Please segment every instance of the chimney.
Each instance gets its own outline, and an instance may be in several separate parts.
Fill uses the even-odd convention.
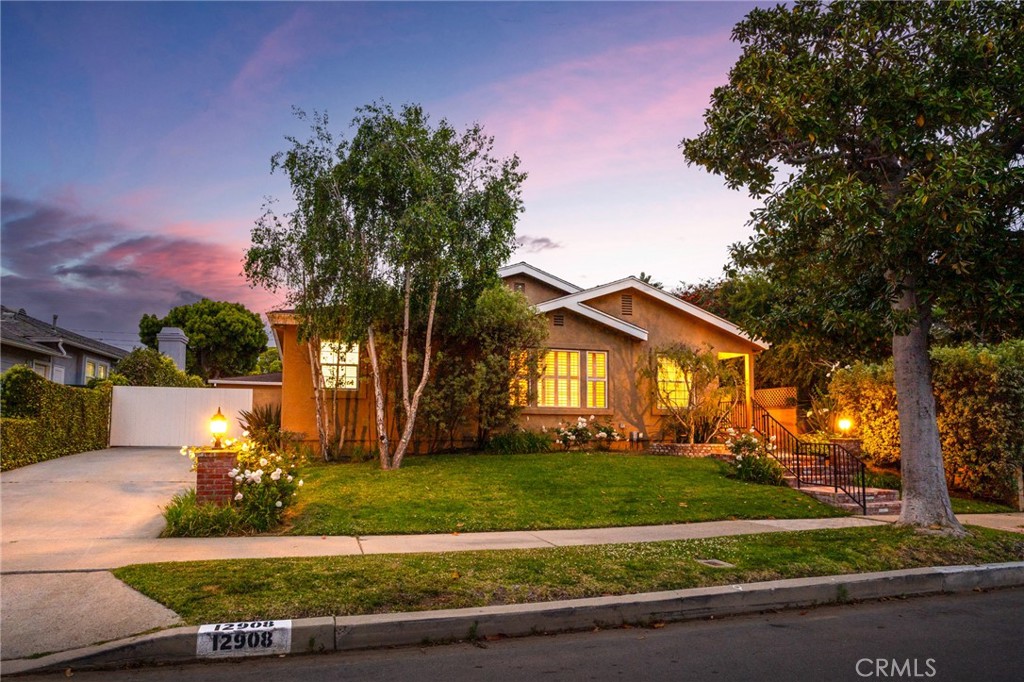
[[[56,314],[52,315],[52,326],[55,332],[57,329],[57,324],[58,316],[59,315]]]
[[[159,352],[168,356],[174,361],[176,366],[181,370],[185,369],[186,350],[188,338],[180,328],[170,327],[164,327],[157,335],[158,348]]]

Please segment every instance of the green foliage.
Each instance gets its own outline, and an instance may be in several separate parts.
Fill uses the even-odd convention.
[[[272,288],[287,287],[300,322],[300,338],[318,342],[321,338],[366,344],[379,401],[377,415],[382,469],[398,468],[411,438],[420,401],[431,373],[432,335],[444,326],[453,334],[466,328],[474,302],[512,251],[525,174],[518,171],[518,158],[499,160],[492,155],[493,143],[478,124],[458,134],[445,119],[433,124],[419,105],[406,105],[396,112],[387,104],[371,104],[357,110],[352,141],[334,141],[326,115],[314,115],[312,137],[304,143],[290,137],[291,149],[274,157],[271,167],[288,173],[297,209],[280,220],[268,205],[252,234],[253,245],[246,254],[245,273],[251,282]],[[320,408],[319,435],[323,450],[331,439],[332,419]],[[384,390],[384,377],[400,375],[399,400]],[[378,354],[378,343],[389,343],[401,351],[389,358]],[[394,421],[399,439],[393,450],[387,423]],[[420,366],[412,366],[410,348],[420,349]],[[325,402],[317,390],[318,407]]]
[[[195,303],[175,307],[162,319],[150,314],[144,315],[140,321],[140,341],[152,349],[157,349],[156,336],[163,327],[178,327],[189,337],[185,370],[205,379],[249,374],[255,368],[261,353],[266,350],[268,339],[260,316],[246,309],[242,304],[203,299]]]
[[[612,443],[623,439],[610,423],[602,424],[595,421],[593,414],[589,419],[580,415],[575,422],[562,422],[553,431],[555,442],[560,443],[565,450],[577,449],[582,450],[596,449],[603,450],[609,450]]]
[[[516,429],[507,432],[492,435],[487,444],[485,451],[503,455],[510,455],[540,453],[548,452],[551,448],[552,442],[551,436],[545,433],[520,429]]]
[[[496,284],[484,290],[477,299],[472,316],[472,325],[463,333],[454,334],[448,329],[438,341],[439,348],[435,377],[424,394],[420,409],[422,425],[433,433],[431,452],[454,444],[455,434],[475,422],[477,427],[477,446],[486,448],[492,432],[513,431],[527,398],[525,390],[536,370],[547,336],[546,318],[536,314],[524,296],[500,284]],[[510,392],[515,393],[519,400],[510,400]]]
[[[271,451],[276,452],[286,449],[292,449],[298,438],[290,432],[281,431],[281,406],[277,404],[263,404],[254,406],[252,410],[244,410],[240,411],[239,423],[243,430],[248,433],[250,438],[261,446]]]
[[[163,510],[166,525],[161,535],[165,537],[215,537],[242,534],[241,519],[237,509],[233,506],[210,503],[199,504],[196,500],[196,492],[194,488],[174,496],[169,504]]]
[[[690,443],[710,443],[727,423],[733,407],[738,398],[737,386],[742,385],[743,380],[733,366],[718,359],[718,355],[708,346],[698,348],[682,343],[675,343],[652,348],[637,361],[637,380],[648,385],[655,406],[669,413],[665,416],[679,436]],[[675,384],[663,382],[661,376],[666,367],[674,365],[678,370],[677,380],[685,389],[685,400],[677,400],[672,393]]]
[[[266,374],[282,372],[283,368],[282,360],[279,351],[277,347],[271,347],[261,353],[257,360],[256,365],[252,373],[255,374]]]
[[[109,430],[111,391],[109,387],[94,389],[74,388],[53,383],[38,375],[27,366],[20,365],[11,368],[0,377],[0,395],[2,399],[2,427],[0,431],[0,468],[6,470],[71,454],[106,448],[109,442]]]
[[[1024,463],[1024,341],[1013,341],[993,346],[962,346],[933,349],[934,387],[938,409],[938,422],[947,481],[951,487],[984,498],[1004,500],[1015,494],[1014,469]],[[830,388],[843,414],[853,417],[857,435],[863,439],[865,453],[874,464],[892,465],[900,459],[899,424],[891,362],[883,365],[855,365],[836,374]]]
[[[126,380],[131,386],[199,387],[206,385],[202,378],[179,370],[171,358],[150,348],[136,348],[118,362],[111,376],[118,375]]]
[[[93,378],[86,383],[87,388],[96,388],[104,386],[127,386],[131,384],[127,377],[116,372],[111,372],[105,379]]]
[[[874,365],[858,363],[836,372],[829,387],[829,394],[834,401],[833,406],[834,411],[852,420],[855,436],[861,438],[863,445],[863,452],[869,462],[881,466],[892,466],[900,461],[900,442],[899,423],[892,361]],[[829,434],[834,429],[828,427]]]
[[[725,443],[735,458],[730,462],[730,475],[740,480],[766,485],[785,486],[785,471],[770,453],[775,447],[773,443],[758,437],[753,431],[741,433],[730,427],[728,431],[729,438]]]
[[[176,496],[164,511],[166,525],[163,535],[169,537],[199,537],[268,532],[280,524],[287,509],[294,501],[303,482],[298,476],[298,468],[303,460],[294,450],[274,451],[253,440],[249,439],[238,442],[230,441],[228,446],[237,453],[237,465],[227,474],[233,478],[236,494],[231,505],[197,504],[195,490]],[[184,446],[181,453],[190,458],[196,467],[196,451]]]

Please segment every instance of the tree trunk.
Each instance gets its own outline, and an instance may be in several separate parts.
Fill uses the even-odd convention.
[[[415,420],[419,402],[423,393],[429,377],[431,354],[431,346],[432,328],[439,291],[439,282],[435,282],[431,294],[428,313],[422,372],[419,383],[411,399],[406,404],[405,424],[401,438],[396,448],[391,464],[392,469],[399,469],[415,428]],[[403,366],[403,377],[407,376],[407,368]],[[407,357],[402,358],[403,365],[407,365]]]
[[[376,349],[374,330],[372,324],[368,329],[368,349],[370,357],[374,384],[375,402],[375,412],[379,446],[379,458],[381,469],[386,470],[391,469],[391,462],[390,449],[385,419],[384,396],[382,386],[380,369]]]
[[[907,277],[891,309],[898,315],[912,314],[916,320],[905,335],[893,334],[894,371],[900,432],[901,469],[903,485],[903,498],[899,524],[940,530],[951,535],[962,535],[966,532],[955,517],[952,511],[945,479],[928,350],[928,335],[931,321],[929,312],[921,309],[913,280]]]
[[[324,413],[322,379],[320,359],[320,340],[317,335],[309,339],[307,346],[309,355],[313,386],[314,390],[315,408],[318,437],[321,453],[325,461],[329,461],[329,427]]]

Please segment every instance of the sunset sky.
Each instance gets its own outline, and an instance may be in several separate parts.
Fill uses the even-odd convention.
[[[285,135],[306,136],[307,128],[292,115],[292,107],[329,112],[336,133],[346,134],[356,107],[381,98],[397,107],[413,101],[461,129],[478,120],[494,138],[499,155],[518,154],[528,175],[524,190],[526,210],[516,230],[523,244],[513,256],[584,287],[646,271],[669,286],[720,275],[730,243],[746,238],[753,201],[702,170],[687,167],[677,146],[682,138],[699,133],[712,88],[723,83],[740,50],[729,39],[731,28],[754,5],[743,3],[2,3],[2,242],[2,302],[43,320],[60,314],[59,325],[124,346],[137,341],[138,319],[202,297],[241,302],[260,314],[283,304],[283,295],[249,288],[241,274],[241,260],[265,195],[288,201],[289,189],[283,177],[270,174],[270,156],[286,147]]]

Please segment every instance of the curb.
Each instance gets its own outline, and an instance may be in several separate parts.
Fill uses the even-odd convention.
[[[589,630],[593,628],[678,621],[886,598],[1024,586],[1024,561],[972,566],[934,567],[871,573],[805,578],[553,602],[389,614],[311,618],[292,620],[290,655],[447,642],[493,636],[517,637],[535,634]],[[182,627],[31,659],[3,661],[3,675],[68,669],[111,668],[160,663],[180,663],[207,659],[196,656],[198,627]]]

